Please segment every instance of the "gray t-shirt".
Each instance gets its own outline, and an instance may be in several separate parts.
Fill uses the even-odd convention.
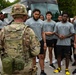
[[[76,35],[76,18],[73,23],[74,25],[75,33]]]
[[[36,21],[32,18],[29,19],[24,23],[29,26],[31,26],[29,27],[33,29],[35,33],[38,38],[39,42],[40,41],[42,40],[42,36],[43,26],[43,21],[40,19]]]
[[[72,33],[75,33],[74,28],[74,27],[71,23],[67,22],[65,23],[60,22],[56,23],[56,25],[54,31],[55,32],[59,34],[60,36],[60,34],[63,35],[67,36],[68,35]],[[57,45],[70,46],[71,44],[71,38],[70,37],[62,40],[58,38]]]
[[[73,23],[74,28],[75,32],[76,35],[76,18]],[[72,36],[71,39],[74,40],[74,36]]]
[[[0,29],[2,29],[5,25],[6,27],[7,23],[4,19],[4,21],[0,20]]]
[[[43,31],[46,32],[53,32],[54,30],[54,29],[56,22],[52,20],[49,22],[46,20],[43,22]],[[54,37],[54,35],[51,35],[47,36],[46,34],[46,39],[48,40],[52,40]]]

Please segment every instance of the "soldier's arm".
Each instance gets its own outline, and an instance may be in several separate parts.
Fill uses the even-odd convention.
[[[40,44],[34,32],[31,28],[27,28],[26,30],[29,35],[30,41],[30,51],[32,55],[33,56],[37,56],[40,52]]]

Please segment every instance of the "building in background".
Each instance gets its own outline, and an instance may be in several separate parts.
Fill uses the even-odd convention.
[[[39,9],[40,9],[42,15],[43,13],[44,16],[44,18],[47,11],[51,11],[53,15],[53,20],[57,20],[57,18],[59,14],[59,12],[57,0],[25,0],[27,1],[28,9],[32,10],[31,11],[36,8]]]
[[[47,11],[51,11],[53,15],[53,20],[57,20],[57,18],[59,14],[59,10],[57,0],[22,0],[18,3],[24,4],[26,7],[28,12],[28,16],[31,16],[32,9],[33,10],[36,8],[40,10],[41,12],[41,14],[43,14],[45,18],[45,15]],[[10,6],[2,10],[3,13],[10,13],[12,6]],[[12,18],[8,16],[9,18],[9,20],[10,22]],[[11,19],[10,20],[10,18],[11,18]]]

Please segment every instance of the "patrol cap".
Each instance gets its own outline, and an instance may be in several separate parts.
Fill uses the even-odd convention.
[[[25,6],[22,4],[15,4],[12,8],[11,15],[16,15],[20,14],[23,15],[27,15],[27,11]]]

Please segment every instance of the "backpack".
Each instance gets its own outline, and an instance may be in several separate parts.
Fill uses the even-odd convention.
[[[2,59],[3,70],[6,74],[10,74],[9,75],[13,73],[13,59],[11,57],[7,57]]]
[[[23,51],[26,48],[26,46],[29,48],[29,52],[31,56],[37,56],[40,53],[40,50],[39,49],[40,49],[40,44],[36,36],[34,36],[34,39],[32,38],[33,35],[32,34],[36,34],[33,32],[34,31],[27,26],[23,24],[23,25],[19,25],[19,27],[13,28],[13,27],[11,27],[11,25],[10,25],[4,28],[5,31],[4,32],[6,33],[4,33],[4,37],[5,37],[4,42],[5,42],[5,47],[6,48],[9,55],[12,55],[13,57],[18,56],[18,54],[20,55],[21,54],[22,55],[22,53],[25,53]],[[36,45],[36,47],[35,48],[33,48]],[[30,40],[33,40],[33,41]],[[30,32],[28,33],[28,32]],[[28,34],[30,34],[28,35]],[[33,42],[33,41],[35,41]],[[26,31],[25,31],[26,30]],[[30,35],[31,34],[31,35]],[[26,52],[26,51],[25,52]]]
[[[2,60],[3,61],[3,69],[5,73],[9,74],[9,68],[11,67],[13,70],[11,71],[10,72],[12,75],[12,71],[14,72],[15,70],[19,70],[19,71],[24,69],[24,66],[26,67],[27,66],[29,71],[31,70],[29,69],[33,67],[32,66],[31,64],[30,67],[29,68],[28,66],[30,65],[27,65],[29,62],[30,63],[31,63],[31,59],[32,61],[31,57],[32,56],[30,55],[35,56],[39,54],[39,43],[37,39],[37,43],[36,42],[35,40],[35,42],[37,47],[34,49],[33,49],[33,46],[34,46],[36,45],[32,44],[34,45],[32,46],[32,45],[30,47],[30,44],[34,42],[32,42],[30,41],[34,38],[31,38],[32,36],[32,35],[31,36],[30,38],[30,36],[30,35],[27,34],[34,34],[32,33],[34,32],[28,32],[31,31],[30,28],[29,29],[27,25],[26,27],[23,23],[23,25],[20,25],[16,27],[12,27],[11,25],[4,27],[4,45],[6,53],[5,51],[6,54],[7,52],[8,57],[3,58]],[[11,64],[7,65],[8,62],[9,64],[8,60],[9,60]],[[11,59],[8,59],[10,56]],[[7,59],[6,60],[3,60],[3,59]],[[13,61],[11,60],[12,59],[13,59]],[[7,67],[7,72],[6,70]],[[31,47],[32,49],[31,51]],[[5,66],[4,64],[5,62]],[[12,65],[13,63],[13,67]],[[25,66],[25,63],[26,65],[26,66]],[[35,38],[36,39],[38,38]]]
[[[5,32],[4,33],[5,38],[4,41],[5,42],[4,45],[6,48],[5,47],[7,55],[8,56],[4,56],[2,59],[3,70],[5,73],[10,75],[11,74],[16,70],[23,70],[24,68],[24,66],[25,62],[23,58],[21,58],[23,53],[23,40],[24,32],[27,27],[28,26],[22,25],[16,28],[12,28],[11,26],[8,26],[5,28],[4,29]]]
[[[27,27],[27,25],[26,27],[23,23],[23,25],[20,25],[16,27],[12,27],[11,25],[5,27],[4,30],[4,44],[5,50],[8,55],[9,56],[14,57],[21,56],[23,53],[23,44],[24,38],[23,38],[25,30]]]
[[[18,57],[14,59],[14,70],[23,70],[24,68],[25,62],[22,58]]]

